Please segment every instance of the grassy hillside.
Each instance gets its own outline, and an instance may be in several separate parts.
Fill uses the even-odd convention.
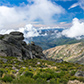
[[[46,50],[44,50],[44,53],[47,57],[48,58],[58,59],[56,58],[60,59],[64,59],[62,60],[69,62],[73,62],[77,63],[84,64],[84,43],[83,42],[79,42],[81,43],[70,44],[59,46]]]
[[[66,83],[70,80],[78,80],[82,82],[84,82],[84,78],[82,77],[78,77],[74,76],[75,73],[80,70],[80,71],[84,71],[84,66],[82,65],[70,63],[67,62],[57,63],[53,61],[44,60],[40,59],[36,59],[20,60],[19,58],[11,57],[4,57],[0,56],[0,83],[5,84],[68,84]]]

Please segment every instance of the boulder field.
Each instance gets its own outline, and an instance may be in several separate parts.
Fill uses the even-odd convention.
[[[24,37],[23,33],[15,31],[16,32],[11,32],[10,34],[0,35],[0,56],[4,56],[8,57],[6,56],[20,57],[22,59],[31,59],[35,58],[46,59],[45,55],[42,53],[42,48],[34,44],[36,43],[32,42],[30,44],[26,44],[25,40],[24,42]]]

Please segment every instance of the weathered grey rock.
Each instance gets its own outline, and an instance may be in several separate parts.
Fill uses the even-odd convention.
[[[14,70],[18,69],[17,68],[13,66],[12,69]]]
[[[10,35],[12,36],[17,40],[24,40],[23,33],[19,32],[15,31],[17,32],[11,32]]]
[[[37,65],[42,64],[39,62],[37,62]]]
[[[2,59],[5,64],[8,60],[4,58]]]
[[[22,53],[21,55],[22,52],[19,47],[11,43],[4,42],[3,40],[1,41],[0,42],[0,56],[12,56],[17,57],[18,56],[22,57]]]
[[[10,34],[0,35],[0,39],[1,37],[0,42],[0,56],[9,56],[18,57],[22,59],[29,59],[38,58],[45,59],[46,58],[42,52],[42,48],[34,44],[36,43],[32,42],[28,45],[27,46],[26,42],[22,41],[24,40],[23,33],[19,32],[11,32]]]
[[[63,62],[63,59],[56,59],[55,62],[59,63]]]
[[[23,62],[22,58],[21,57],[17,57],[17,60],[21,62]]]
[[[0,58],[0,60],[2,60],[5,64],[8,60],[5,58]]]
[[[78,71],[75,73],[75,76],[78,76],[76,77],[80,76],[84,77],[84,71]]]
[[[28,49],[31,51],[34,58],[36,57],[37,58],[46,59],[45,55],[41,52],[43,51],[42,48],[34,44],[36,43],[32,42],[30,42],[32,43],[28,45]]]
[[[58,59],[46,58],[48,60],[53,61],[57,63],[62,63],[63,61],[63,59]]]

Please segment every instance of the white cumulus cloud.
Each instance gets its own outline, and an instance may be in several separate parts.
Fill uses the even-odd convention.
[[[65,29],[62,33],[64,35],[71,38],[78,38],[83,35],[84,35],[84,22],[80,22],[80,20],[76,18],[74,18],[72,24],[72,25],[69,29]]]
[[[0,32],[0,34],[8,34],[13,31],[18,31],[23,33],[25,38],[35,37],[39,36],[40,30],[38,33],[38,29],[34,27],[32,26],[34,25],[29,24],[28,23],[25,27],[16,29],[2,29]]]
[[[47,0],[30,0],[33,1],[33,4],[28,4],[26,5],[25,3],[23,7],[19,6],[20,7],[15,6],[11,7],[4,6],[0,6],[0,29],[4,28],[8,29],[11,28],[9,29],[13,28],[17,28],[25,25],[26,24],[33,22],[37,20],[41,20],[43,22],[41,23],[49,24],[53,23],[53,19],[54,20],[52,17],[56,14],[59,15],[57,14],[61,14],[65,13],[65,9],[60,6],[60,5],[52,3],[51,1]]]

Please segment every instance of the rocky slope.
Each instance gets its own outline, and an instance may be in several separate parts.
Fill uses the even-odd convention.
[[[0,56],[0,84],[84,84],[84,65],[76,64],[67,62],[57,63],[53,61],[46,60],[35,58],[36,59],[19,60],[19,59],[15,57],[11,57],[7,56],[9,57]]]
[[[24,38],[23,33],[19,32],[11,32],[10,34],[0,35],[0,56],[7,56],[5,57],[9,56],[18,57],[22,59],[27,59],[40,58],[45,59],[45,57],[43,53],[42,52],[42,48],[34,44],[34,42],[30,42],[32,43],[27,45],[25,42],[24,40],[23,42]]]
[[[46,58],[59,59],[63,59],[64,61],[73,62],[77,63],[84,64],[84,43],[80,43],[82,42],[78,43],[77,43],[69,45],[65,45],[59,46],[46,50],[43,51],[43,53],[48,57]]]

